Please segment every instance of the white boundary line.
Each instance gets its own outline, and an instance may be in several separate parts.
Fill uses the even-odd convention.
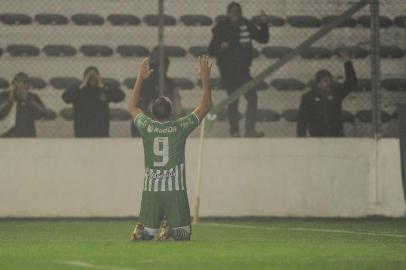
[[[95,269],[112,270],[134,270],[137,268],[122,268],[113,266],[103,265],[96,265],[81,261],[56,261],[56,263],[60,264],[73,266],[91,269]]]
[[[234,225],[230,224],[212,223],[201,223],[198,225],[209,226],[225,227],[234,228],[244,229],[267,230],[278,230],[295,231],[320,232],[325,233],[348,234],[356,235],[375,236],[387,237],[398,238],[405,238],[406,240],[406,235],[402,234],[387,233],[381,232],[362,232],[346,230],[341,230],[317,228],[294,227],[290,228],[280,227],[264,227],[248,225]]]

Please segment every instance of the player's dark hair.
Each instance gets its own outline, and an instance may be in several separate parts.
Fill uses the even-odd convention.
[[[172,106],[171,104],[165,97],[161,96],[155,100],[152,106],[152,112],[154,117],[158,120],[165,120],[169,119],[172,113]]]
[[[228,4],[227,7],[227,14],[228,14],[233,6],[236,6],[239,10],[241,14],[242,12],[242,8],[240,4],[236,2],[232,2]]]
[[[315,75],[315,82],[318,83],[323,79],[327,77],[329,77],[331,80],[333,77],[330,71],[329,71],[325,69],[321,69],[323,70],[319,70]]]
[[[13,84],[19,82],[26,82],[24,81],[28,82],[29,81],[29,77],[26,73],[22,72],[18,72],[20,73],[17,73],[14,77],[12,81]]]
[[[85,78],[86,76],[90,71],[94,71],[98,73],[96,74],[99,74],[99,70],[95,67],[94,66],[90,66],[86,68],[83,75]]]

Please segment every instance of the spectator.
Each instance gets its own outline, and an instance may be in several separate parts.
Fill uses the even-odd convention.
[[[65,102],[73,104],[74,132],[76,137],[109,137],[109,102],[119,102],[125,99],[125,93],[121,90],[108,85],[104,85],[98,69],[91,66],[86,69],[84,73],[84,77],[82,82],[65,91],[62,97]]]
[[[157,50],[150,55],[149,60],[150,66],[154,71],[143,83],[141,91],[141,98],[138,105],[148,116],[152,116],[151,109],[152,103],[160,96],[159,85],[159,54]],[[173,108],[173,113],[172,117],[175,119],[179,117],[182,113],[181,98],[178,89],[176,88],[174,80],[167,76],[169,65],[169,58],[165,56],[164,61],[164,67],[165,87],[163,93],[163,95],[167,97],[171,100]],[[135,126],[133,121],[131,121],[131,132],[133,137],[140,137],[138,130]]]
[[[0,94],[0,131],[1,137],[36,137],[35,120],[45,116],[54,117],[55,113],[45,107],[42,101],[38,95],[29,92],[30,86],[29,78],[27,74],[22,72],[16,74],[12,82],[13,88],[11,91],[5,91]]]
[[[235,2],[231,2],[227,7],[227,16],[225,20],[220,21],[213,27],[212,32],[213,36],[209,46],[209,54],[214,56],[220,71],[221,81],[226,90],[229,95],[233,93],[240,87],[251,79],[250,68],[253,57],[253,51],[252,40],[262,43],[267,43],[269,39],[269,32],[267,23],[268,19],[267,15],[262,10],[259,30],[253,23],[242,16],[242,10],[241,5]],[[246,137],[263,137],[264,133],[255,130],[255,126],[257,109],[257,94],[255,88],[245,94],[247,104],[245,133]],[[228,105],[228,116],[230,127],[230,133],[232,137],[240,137],[239,124],[238,100]]]
[[[298,117],[297,130],[297,135],[300,137],[306,137],[308,132],[311,137],[343,137],[342,104],[343,99],[356,87],[357,80],[354,68],[347,50],[340,50],[339,53],[340,60],[344,63],[345,73],[345,82],[342,84],[333,84],[332,75],[329,71],[324,69],[319,71],[315,74],[315,83],[312,90],[302,96]]]

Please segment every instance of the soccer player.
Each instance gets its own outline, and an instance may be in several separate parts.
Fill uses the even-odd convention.
[[[211,107],[212,103],[211,90],[209,84],[209,80],[212,64],[207,56],[200,56],[199,61],[198,73],[202,81],[203,94],[200,103],[193,112],[175,121],[170,121],[172,112],[172,105],[170,99],[163,96],[156,99],[152,106],[153,120],[145,115],[139,107],[140,93],[143,81],[154,71],[149,66],[149,59],[145,58],[140,65],[136,82],[130,97],[129,108],[133,120],[143,140],[145,163],[145,175],[140,214],[140,222],[136,225],[130,240],[164,240],[168,239],[181,240],[190,240],[191,232],[191,221],[186,186],[185,161],[185,146],[188,135],[196,128],[206,115]]]

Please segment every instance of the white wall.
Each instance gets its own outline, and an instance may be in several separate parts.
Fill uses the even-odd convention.
[[[370,215],[401,216],[406,212],[401,181],[398,140],[390,139],[381,140],[377,147],[378,159],[374,161],[375,145],[374,140],[364,139],[207,139],[204,146],[203,179],[201,189],[201,216],[285,216],[356,217]],[[136,139],[75,140],[71,139],[5,139],[0,141],[0,217],[51,217],[134,216],[138,215],[143,178],[143,151],[141,141]],[[187,177],[190,202],[194,197],[198,139],[191,138],[187,147]]]

